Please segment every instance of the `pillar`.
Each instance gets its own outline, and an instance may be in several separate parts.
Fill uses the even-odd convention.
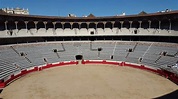
[[[73,25],[72,27],[73,23],[73,22],[70,23],[71,27],[69,28],[73,29]]]
[[[34,21],[35,27],[37,31],[37,27],[38,21]]]
[[[98,33],[97,28],[98,22],[94,22],[95,24],[95,29],[96,33]]]
[[[77,23],[79,24],[79,31],[81,28],[81,23]]]
[[[104,26],[104,31],[105,33],[105,28],[106,22],[103,22]]]
[[[169,21],[169,33],[171,33],[172,25],[170,18]]]
[[[47,33],[47,27],[46,26],[47,22],[45,22],[47,21],[43,22]]]
[[[97,29],[98,22],[94,22],[95,24],[95,28]]]
[[[87,23],[87,31],[89,28],[89,24],[91,23],[87,22],[86,25]]]
[[[28,32],[28,24],[27,26],[28,22],[29,21],[24,21],[26,29],[26,32]]]
[[[138,21],[139,23],[139,27],[140,29],[142,25],[142,21]]]
[[[151,27],[151,22],[152,21],[148,20],[149,26],[147,30],[149,31],[147,32],[151,32],[149,30]]]
[[[61,22],[62,26],[63,31],[64,30],[64,26],[65,22]]]
[[[53,33],[56,33],[56,28],[55,30],[56,26],[55,28],[56,22],[52,22],[53,26]]]
[[[159,30],[161,27],[161,21],[159,21]]]
[[[17,31],[18,27],[17,23],[18,25],[18,21],[15,21],[16,32]]]
[[[56,22],[52,22],[54,31],[56,27],[55,28]]]
[[[133,21],[129,21],[130,25],[130,27],[129,31],[131,31],[130,28],[131,30]]]
[[[132,25],[133,21],[129,21],[130,25],[130,28],[132,28]]]
[[[112,26],[112,30],[114,27],[114,23],[116,22],[111,22]]]
[[[5,29],[7,32],[7,25],[8,21],[5,21]]]
[[[158,32],[160,33],[161,23],[161,21],[159,21],[159,28]]]
[[[149,21],[149,30],[151,27],[151,21],[149,19],[148,23]]]
[[[38,28],[37,27],[38,21],[34,21],[35,26],[36,30],[36,32],[38,32]]]
[[[124,21],[120,21],[121,25],[121,28],[123,28],[123,25]]]

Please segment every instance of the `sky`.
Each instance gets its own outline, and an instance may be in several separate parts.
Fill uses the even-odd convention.
[[[178,10],[178,0],[0,0],[0,8],[5,8],[9,7],[10,8],[14,8],[18,7],[27,9],[28,8],[30,14],[32,15],[36,15],[55,16],[66,16],[69,14],[74,14],[79,17],[83,16],[84,15],[88,15],[91,13],[96,16],[112,16],[119,15],[124,12],[127,15],[137,14],[142,11],[144,11],[148,13],[153,13],[159,11],[166,10],[164,9]]]

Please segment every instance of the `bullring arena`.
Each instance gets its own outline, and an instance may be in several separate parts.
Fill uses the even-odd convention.
[[[171,12],[156,13],[152,13],[144,15],[115,16],[107,17],[97,17],[90,15],[87,17],[61,17],[26,15],[21,15],[0,13],[0,92],[1,90],[0,99],[54,99],[58,98],[71,99],[114,99],[118,98],[127,99],[148,99],[153,98],[157,99],[165,98],[178,99],[178,86],[178,34],[178,11],[169,11]]]
[[[17,80],[5,88],[2,94],[3,99],[19,99],[23,98],[30,99],[57,99],[55,98],[62,99],[99,99],[113,99],[117,98],[132,99],[146,99],[153,98],[164,95],[165,93],[169,93],[173,91],[177,90],[178,87],[170,81],[164,78],[154,74],[144,71],[127,67],[123,67],[110,65],[97,65],[92,64],[88,65],[73,65],[62,67],[58,67],[30,74]],[[21,87],[21,90],[18,88]]]

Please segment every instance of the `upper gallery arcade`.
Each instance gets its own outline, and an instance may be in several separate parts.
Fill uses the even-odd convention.
[[[93,16],[87,17],[60,17],[44,16],[26,15],[4,14],[0,14],[0,31],[4,31],[8,33],[12,31],[17,35],[20,30],[24,30],[27,32],[31,30],[32,29],[38,34],[38,30],[42,29],[46,30],[43,32],[47,32],[50,28],[55,36],[57,28],[58,29],[60,29],[64,31],[67,30],[73,30],[77,35],[77,31],[84,30],[90,31],[92,30],[95,34],[99,34],[102,29],[103,33],[107,31],[108,29],[116,34],[120,34],[118,33],[121,32],[125,29],[131,33],[138,34],[136,33],[142,31],[138,29],[143,29],[147,31],[148,32],[152,31],[152,32],[156,32],[160,33],[160,30],[165,30],[169,33],[171,33],[171,30],[178,30],[178,11],[169,11],[171,12],[158,13],[135,15],[118,16],[104,17],[97,17]]]

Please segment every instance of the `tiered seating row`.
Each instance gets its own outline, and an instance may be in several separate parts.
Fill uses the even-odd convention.
[[[109,41],[98,41],[88,42],[90,41],[83,42],[77,41],[79,42],[54,42],[23,44],[9,45],[1,46],[0,49],[0,79],[2,79],[11,74],[20,70],[26,69],[28,68],[46,64],[48,63],[52,63],[64,61],[76,60],[75,56],[78,55],[83,55],[84,60],[104,60],[121,61],[142,64],[153,67],[158,68],[164,65],[171,65],[175,64],[178,60],[178,55],[174,55],[177,53],[178,49],[178,44],[173,44],[150,42],[137,42]],[[166,52],[165,56],[161,53]],[[57,52],[53,51],[57,49]],[[141,60],[139,59],[142,58]]]

